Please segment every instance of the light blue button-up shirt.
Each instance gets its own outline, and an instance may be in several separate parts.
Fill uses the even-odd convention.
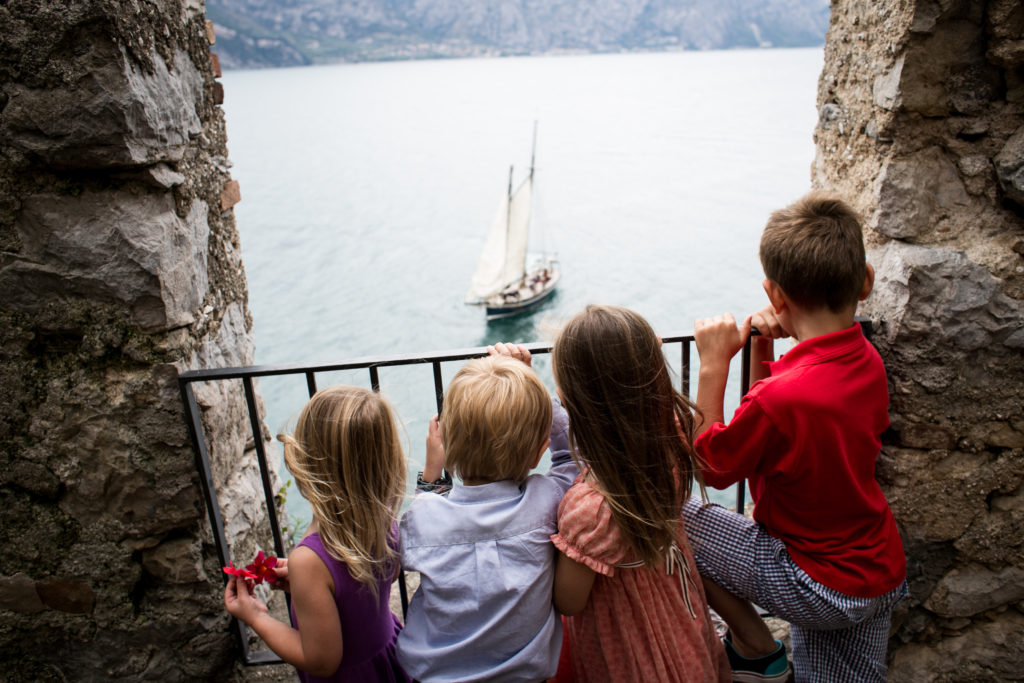
[[[400,522],[402,564],[406,570],[420,572],[420,587],[410,602],[406,624],[397,641],[398,658],[408,674],[421,681],[539,681],[555,675],[562,639],[561,621],[552,604],[555,551],[549,537],[557,531],[557,507],[578,473],[568,451],[568,417],[555,399],[551,437],[551,468],[545,475],[533,474],[522,482],[507,480],[474,486],[456,485],[446,497],[429,492],[417,495]]]

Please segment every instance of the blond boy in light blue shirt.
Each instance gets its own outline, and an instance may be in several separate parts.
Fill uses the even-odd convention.
[[[444,466],[462,479],[446,496],[421,492],[410,506],[400,522],[402,563],[406,570],[420,572],[420,586],[410,603],[406,623],[398,641],[398,657],[406,671],[419,681],[543,680],[555,675],[562,639],[562,623],[551,602],[555,551],[549,537],[557,531],[557,505],[578,474],[568,449],[568,417],[530,367],[530,354],[524,347],[498,344],[489,357],[470,361],[449,384],[442,420],[432,419],[427,442],[427,463],[421,479],[438,480]],[[552,463],[548,473],[529,475],[550,444]]]

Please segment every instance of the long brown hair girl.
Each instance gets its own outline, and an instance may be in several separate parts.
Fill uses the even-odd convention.
[[[639,558],[649,565],[659,561],[672,543],[681,541],[680,510],[695,480],[703,493],[703,485],[692,444],[694,429],[693,404],[673,387],[671,373],[663,355],[661,340],[643,317],[627,308],[591,305],[570,321],[558,336],[553,352],[554,375],[564,405],[570,417],[570,437],[581,468],[588,468],[605,496],[617,524]]]
[[[693,405],[673,387],[670,371],[662,352],[660,339],[642,316],[621,307],[589,306],[566,325],[555,341],[552,364],[559,394],[569,417],[569,442],[582,474],[566,494],[559,509],[558,533],[551,538],[558,549],[554,594],[555,607],[567,618],[568,650],[576,680],[651,681],[724,681],[730,678],[727,658],[710,619],[703,590],[682,525],[682,506],[695,483],[704,490],[692,443],[694,428]]]

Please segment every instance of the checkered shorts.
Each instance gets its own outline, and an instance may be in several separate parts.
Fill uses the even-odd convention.
[[[685,527],[700,573],[735,595],[755,603],[772,614],[790,622],[794,673],[796,681],[886,681],[885,659],[892,608],[907,594],[906,583],[877,598],[862,598],[845,595],[815,581],[791,559],[782,541],[773,537],[754,521],[714,504],[704,504],[692,497],[682,508]]]

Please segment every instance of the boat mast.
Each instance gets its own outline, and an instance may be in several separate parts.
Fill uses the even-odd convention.
[[[532,202],[533,184],[533,180],[535,164],[536,141],[537,135],[537,122],[535,119],[533,130],[533,136],[531,150],[531,159],[529,175],[531,203]],[[523,267],[522,277],[525,284],[527,274],[527,265],[524,260]]]
[[[509,177],[507,193],[508,195],[508,200],[506,204],[506,240],[504,253],[505,255],[505,263],[507,263],[509,246],[511,222],[510,218],[512,205],[513,189],[513,176],[514,166],[510,165]]]
[[[531,163],[530,167],[529,178],[531,185],[530,190],[532,203],[533,190],[534,192],[533,180],[535,164],[535,158],[537,134],[537,121],[534,120],[533,135],[531,151]],[[524,282],[527,274],[527,267],[524,260],[523,270],[524,268],[523,276]],[[543,257],[545,261],[547,257],[546,252]]]
[[[537,123],[536,119],[534,123],[533,134],[532,146],[531,153],[531,159],[530,172],[529,176],[531,181],[533,180],[535,160],[536,143],[537,135]]]

